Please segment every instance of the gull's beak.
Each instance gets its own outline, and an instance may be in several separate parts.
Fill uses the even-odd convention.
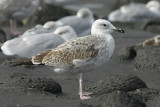
[[[121,29],[111,29],[113,30],[121,33],[125,33],[125,30]]]

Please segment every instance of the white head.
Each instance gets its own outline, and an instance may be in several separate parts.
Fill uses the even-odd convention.
[[[81,8],[77,13],[77,17],[87,19],[94,21],[94,19],[93,14],[91,10],[87,8]]]
[[[61,26],[63,26],[63,25],[61,22],[57,21],[58,22],[53,21],[49,21],[47,22],[42,26],[45,28],[49,30],[53,30],[53,31],[57,28]]]
[[[160,35],[156,36],[154,38],[156,43],[160,43]]]
[[[104,19],[100,19],[96,20],[92,25],[91,32],[92,35],[100,35],[109,34],[113,32],[113,31],[117,31],[123,33],[125,33],[125,31],[121,29],[117,29],[108,21]]]
[[[146,6],[150,11],[160,14],[160,3],[158,1],[154,0],[150,1],[146,4]]]
[[[71,39],[77,38],[77,34],[75,32],[72,27],[68,26],[61,26],[63,27],[58,27],[55,31],[54,33],[60,36],[65,40],[67,41]]]

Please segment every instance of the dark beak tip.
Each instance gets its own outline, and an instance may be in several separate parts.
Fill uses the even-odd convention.
[[[125,30],[121,29],[111,29],[113,30],[121,33],[125,33]]]
[[[121,29],[119,29],[120,34],[121,33],[125,33],[125,30]]]

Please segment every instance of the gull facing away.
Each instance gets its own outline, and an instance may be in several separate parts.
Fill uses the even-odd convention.
[[[92,11],[87,8],[83,8],[79,10],[76,15],[71,16],[67,16],[58,20],[58,21],[63,23],[64,25],[68,25],[72,27],[76,31],[77,35],[81,34],[82,33],[86,30],[90,28],[91,28],[92,24],[94,21],[94,19]]]
[[[49,49],[56,48],[56,47],[64,42],[77,37],[77,36],[73,29],[69,26],[64,26],[57,28],[55,32],[54,32],[39,34],[35,36],[23,36],[15,38],[11,40],[6,41],[2,46],[1,49],[5,55],[18,55],[18,56],[30,58],[35,55],[39,53]]]
[[[91,30],[91,35],[86,36],[77,38],[66,42],[62,44],[56,48],[49,50],[43,52],[38,54],[37,55],[32,57],[32,60],[33,64],[44,64],[49,66],[53,66],[55,72],[81,72],[90,70],[98,67],[106,63],[111,57],[114,50],[115,45],[114,40],[111,34],[113,31],[117,31],[123,33],[124,33],[124,30],[120,29],[116,29],[109,21],[102,19],[97,19],[93,24]],[[82,74],[80,74],[79,81],[79,94],[81,99],[88,99],[91,97],[88,95],[92,93],[87,93],[82,91]]]
[[[0,14],[4,15],[6,19],[7,18],[9,20],[10,20],[11,29],[11,33],[15,34],[15,35],[19,33],[16,29],[16,25],[15,20],[21,21],[26,18],[33,15],[37,10],[39,5],[39,0],[0,0]]]

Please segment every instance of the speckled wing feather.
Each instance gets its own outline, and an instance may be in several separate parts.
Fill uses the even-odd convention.
[[[83,37],[79,38],[66,42],[50,52],[44,57],[42,63],[46,65],[52,66],[65,68],[70,67],[71,67],[75,66],[73,62],[73,60],[77,59],[80,60],[88,60],[93,59],[97,56],[98,52],[98,49],[95,49],[95,46],[98,45],[98,38],[95,36],[85,36],[87,37]]]
[[[141,44],[144,46],[153,45],[155,42],[154,38],[149,38],[151,39],[146,40]]]

